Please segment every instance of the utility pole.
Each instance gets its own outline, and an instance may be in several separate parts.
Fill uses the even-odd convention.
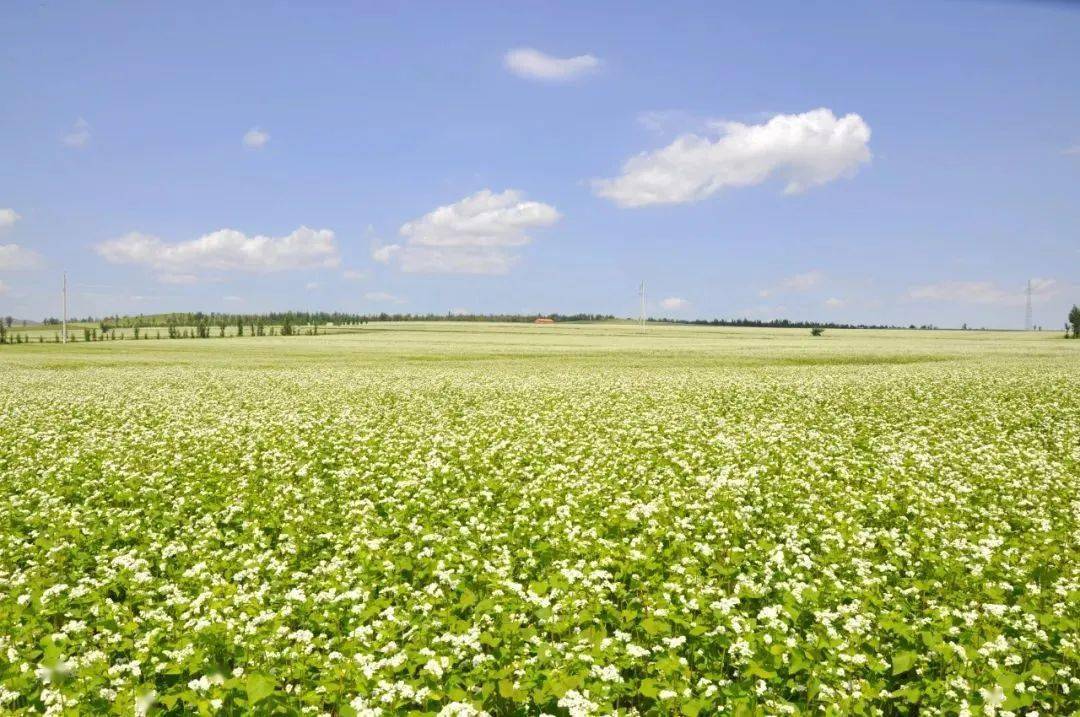
[[[1027,282],[1026,291],[1025,322],[1024,327],[1025,331],[1031,331],[1033,322],[1032,313],[1032,286],[1030,278]]]
[[[66,272],[63,273],[62,296],[62,343],[67,344],[67,283]]]
[[[646,316],[646,286],[644,281],[642,281],[639,286],[640,308],[640,325],[642,333],[645,334]]]

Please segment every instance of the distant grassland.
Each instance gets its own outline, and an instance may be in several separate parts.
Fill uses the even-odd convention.
[[[434,322],[374,322],[361,326],[319,327],[319,336],[237,336],[234,325],[227,328],[228,345],[218,343],[218,327],[212,327],[210,339],[168,339],[165,327],[142,328],[142,338],[135,344],[132,329],[115,329],[117,341],[82,342],[82,328],[97,328],[97,324],[69,324],[69,335],[76,337],[59,355],[50,344],[60,329],[46,326],[14,327],[15,332],[27,334],[30,344],[0,347],[0,361],[33,362],[35,346],[52,359],[63,356],[63,361],[99,360],[104,352],[118,361],[169,360],[170,356],[185,362],[229,360],[235,357],[288,362],[319,357],[329,361],[369,363],[404,357],[442,361],[560,357],[577,363],[603,356],[629,362],[661,360],[704,362],[711,365],[785,365],[893,363],[993,356],[1075,356],[1077,352],[1055,332],[832,329],[820,337],[810,337],[807,329],[777,329],[648,325],[643,335],[637,324],[628,322],[582,323],[549,325]],[[307,332],[311,327],[299,326],[298,331]]]
[[[602,324],[373,323],[326,335],[0,345],[0,711],[105,714],[555,715],[1000,714],[1069,714],[1080,708],[1080,344],[1053,333],[868,330],[750,329]]]

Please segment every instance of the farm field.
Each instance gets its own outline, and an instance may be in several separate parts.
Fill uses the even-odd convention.
[[[825,331],[650,326],[646,335],[626,324],[527,324],[377,323],[340,335],[0,345],[0,712],[61,714],[562,715],[834,714],[1057,715],[1080,711],[1080,342],[1062,341],[1059,332]]]

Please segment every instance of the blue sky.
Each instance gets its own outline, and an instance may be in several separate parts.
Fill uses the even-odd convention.
[[[1035,322],[1057,328],[1080,288],[1080,5],[959,0],[954,2],[627,3],[288,4],[6,3],[0,15],[0,313],[32,318],[58,314],[59,272],[68,270],[73,314],[146,313],[165,310],[252,311],[293,308],[374,311],[575,312],[636,314],[638,281],[648,282],[651,314],[679,317],[750,316],[848,321],[1022,326],[1024,283],[1035,279]]]

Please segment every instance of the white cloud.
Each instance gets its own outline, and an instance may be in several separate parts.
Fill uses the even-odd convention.
[[[368,292],[364,294],[364,299],[372,302],[381,303],[385,303],[400,304],[406,301],[402,298],[389,293],[376,291],[374,292]]]
[[[234,295],[227,295],[222,297],[224,301],[232,303],[238,303],[246,300],[242,297]]]
[[[1026,302],[1026,289],[1024,285],[1013,288],[1003,288],[993,282],[985,281],[962,281],[960,282],[945,282],[915,286],[910,288],[907,293],[907,299],[922,301],[944,301],[975,304],[989,304],[1019,306]],[[1055,279],[1045,278],[1032,279],[1032,302],[1042,302],[1054,296],[1060,287]]]
[[[0,229],[8,228],[15,225],[14,224],[22,217],[11,208],[0,209]]]
[[[550,225],[559,219],[560,215],[553,207],[539,202],[522,201],[520,192],[510,189],[497,195],[489,190],[482,190],[453,204],[440,207],[418,219],[403,225],[399,232],[410,244],[427,246],[460,247],[520,246],[528,243],[531,239],[523,233],[529,228]]]
[[[356,281],[366,279],[368,275],[365,271],[350,269],[342,271],[342,278],[351,281]]]
[[[89,141],[91,136],[89,123],[84,119],[80,117],[74,124],[70,132],[69,132],[62,137],[62,142],[68,146],[78,148],[84,147]]]
[[[593,181],[594,191],[623,207],[682,203],[700,201],[724,189],[757,185],[775,176],[785,182],[785,193],[796,193],[855,173],[861,165],[870,161],[870,128],[858,114],[850,114],[838,119],[830,109],[823,108],[796,115],[776,115],[763,124],[751,125],[734,122],[713,123],[720,135],[714,139],[693,134],[682,135],[667,147],[626,160],[620,177]]]
[[[676,297],[668,297],[661,300],[660,304],[664,309],[673,310],[679,310],[687,308],[690,303],[688,300]]]
[[[400,251],[402,247],[397,244],[389,244],[375,247],[372,252],[372,258],[376,261],[382,263],[389,263],[396,252]]]
[[[846,302],[839,298],[835,297],[831,297],[826,299],[824,303],[827,308],[834,309],[841,308],[845,306]]]
[[[1080,155],[1080,144],[1065,148],[1067,149],[1063,150],[1063,154],[1068,155]]]
[[[198,270],[235,270],[255,272],[269,272],[296,269],[337,267],[340,261],[333,230],[314,230],[303,226],[283,237],[249,236],[237,230],[223,229],[205,235],[197,239],[178,243],[167,243],[157,237],[134,232],[98,245],[96,251],[112,264],[141,264],[171,273],[183,273]]]
[[[442,206],[417,219],[402,225],[399,232],[406,242],[377,247],[373,252],[374,260],[386,263],[396,260],[401,271],[415,273],[445,273],[496,274],[507,273],[518,258],[511,250],[533,241],[526,233],[530,229],[549,226],[559,220],[560,215],[554,207],[539,202],[523,200],[521,193],[510,189],[497,194],[485,189],[450,205]]]
[[[316,282],[312,281],[314,282],[309,282],[305,284],[305,288],[310,291],[314,290],[318,290],[321,286],[320,282]]]
[[[601,59],[588,54],[565,58],[554,57],[532,48],[518,48],[507,52],[504,58],[504,65],[510,71],[522,78],[549,81],[565,81],[580,77],[598,70],[601,65]]]
[[[270,139],[270,135],[256,126],[246,132],[242,139],[242,144],[246,147],[252,149],[260,149],[266,145]]]
[[[4,295],[8,293],[9,292],[9,288],[1,279],[0,282],[0,295]]]
[[[0,270],[18,270],[39,268],[44,262],[43,257],[35,251],[21,247],[17,244],[0,244]]]

